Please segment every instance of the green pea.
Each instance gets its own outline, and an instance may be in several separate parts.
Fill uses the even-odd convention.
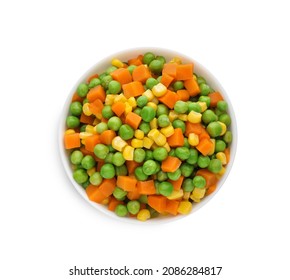
[[[206,84],[206,80],[202,77],[201,76],[197,77],[197,82],[199,85],[202,84]]]
[[[134,153],[133,157],[134,161],[138,162],[139,163],[143,162],[145,158],[146,154],[145,150],[144,150],[140,148],[136,148],[134,151]]]
[[[226,132],[223,137],[223,140],[228,144],[232,142],[232,132],[230,131],[226,131]]]
[[[226,143],[222,140],[216,140],[215,145],[215,150],[216,154],[218,152],[222,152],[224,151],[226,147]]]
[[[149,69],[155,74],[160,74],[163,68],[163,64],[164,65],[160,60],[155,59],[151,61],[149,65]]]
[[[198,100],[201,102],[205,102],[208,108],[210,105],[210,97],[206,96],[200,96]]]
[[[114,177],[115,175],[115,169],[113,164],[109,163],[105,163],[101,168],[100,173],[102,177],[106,179],[110,179]]]
[[[110,105],[105,105],[102,110],[102,116],[107,119],[112,118],[110,117],[114,116],[114,114]]]
[[[200,89],[200,95],[205,96],[205,95],[207,96],[211,91],[212,93],[212,89],[207,85],[208,84],[202,83],[199,85]]]
[[[122,166],[125,162],[125,160],[121,152],[117,152],[113,155],[112,159],[112,163],[116,166]]]
[[[75,165],[81,164],[82,158],[83,160],[83,155],[81,151],[77,150],[76,150],[72,152],[70,156],[70,160],[72,164],[77,164]]]
[[[157,174],[157,180],[160,181],[166,181],[168,178],[167,173],[162,171],[159,171]]]
[[[198,158],[197,164],[200,168],[204,168],[208,167],[208,166],[210,162],[210,158],[208,156],[204,156],[200,155]]]
[[[87,170],[82,169],[78,169],[73,172],[73,177],[75,181],[79,184],[81,184],[85,183],[88,179],[88,175],[86,171]]]
[[[109,151],[112,152],[116,152],[116,150],[111,146],[113,145],[108,145]]]
[[[154,180],[154,184],[156,192],[156,194],[160,194],[159,190],[159,186],[161,182],[160,182],[156,180]]]
[[[205,111],[204,111],[202,115],[202,119],[203,123],[208,124],[211,122],[219,120],[218,119],[217,115],[211,110],[209,109]]]
[[[144,162],[143,167],[143,171],[147,176],[155,174],[157,167],[157,165],[155,161],[153,160],[148,160]]]
[[[155,218],[159,216],[159,212],[158,212],[154,209],[149,206],[149,207],[146,208],[149,210],[150,214],[150,219]]]
[[[157,77],[158,84],[159,82],[160,84],[162,77],[162,76],[161,76]]]
[[[87,125],[82,125],[80,128],[80,132],[85,132],[86,130]]]
[[[168,107],[163,104],[158,104],[157,107],[156,116],[158,117],[162,115],[167,115],[169,114],[169,110]]]
[[[101,80],[98,78],[93,78],[90,82],[88,86],[89,89],[93,88],[101,84]]]
[[[190,148],[191,147],[189,143],[187,138],[185,136],[184,140],[184,144],[183,147],[185,147]]]
[[[115,168],[116,176],[125,176],[129,173],[128,172],[127,168],[125,164],[124,164],[120,166],[116,166]]]
[[[91,184],[89,180],[87,180],[87,181],[81,184],[84,189],[85,189]]]
[[[113,152],[109,152],[106,156],[104,160],[106,164],[107,163],[113,163],[113,157],[114,153]]]
[[[115,212],[117,216],[121,217],[125,217],[128,213],[127,207],[124,205],[120,204],[115,208]]]
[[[102,81],[104,77],[108,75],[106,72],[104,72],[100,74],[98,78]]]
[[[146,150],[145,161],[149,160],[150,159],[154,159],[153,155],[153,151],[149,150]]]
[[[140,116],[141,112],[141,108],[138,107],[137,106],[133,112],[138,115]]]
[[[164,56],[157,56],[156,59],[160,61],[164,64],[166,63],[166,60]]]
[[[175,181],[179,179],[181,175],[181,171],[179,167],[176,171],[172,172],[167,172],[167,175],[169,179]]]
[[[153,157],[155,160],[162,161],[166,159],[168,155],[168,154],[167,150],[163,147],[157,147],[153,152]]]
[[[204,188],[206,184],[206,181],[204,177],[200,176],[195,176],[193,179],[193,183],[194,187],[199,188]]]
[[[75,116],[68,116],[66,120],[67,127],[70,128],[75,128],[79,126],[80,125],[80,121],[79,118],[78,118]]]
[[[173,83],[173,87],[174,91],[180,90],[184,88],[184,85],[182,81],[177,81]]]
[[[142,64],[146,64],[148,65],[155,59],[155,55],[151,52],[148,52],[144,54],[142,62],[144,63]]]
[[[165,115],[160,115],[157,120],[158,126],[161,127],[166,127],[170,125],[170,121],[168,115],[167,115],[163,114]]]
[[[98,172],[96,172],[91,175],[89,180],[91,184],[97,186],[101,184],[103,179],[100,173]]]
[[[182,176],[186,177],[190,177],[194,170],[194,166],[188,163],[184,162],[185,163],[182,163],[180,167],[181,173]]]
[[[154,86],[158,84],[158,81],[154,78],[151,77],[147,79],[146,82],[146,87],[151,90]]]
[[[101,159],[105,159],[106,157],[109,152],[109,150],[108,146],[107,146],[103,144],[97,144],[94,148],[94,153],[97,157]]]
[[[175,153],[175,149],[171,149],[168,154],[170,156],[174,156],[172,157],[176,156]]]
[[[228,127],[231,123],[231,119],[229,115],[227,114],[221,114],[218,119],[219,119],[219,121],[223,123]]]
[[[189,178],[188,178],[184,180],[182,184],[182,188],[184,191],[185,192],[192,192],[194,188],[193,180]]]
[[[129,70],[129,71],[131,75],[132,75],[132,74],[134,70],[137,66],[135,65],[131,65],[126,68]]]
[[[95,166],[96,163],[94,159],[91,155],[88,155],[84,156],[81,162],[81,164],[83,168],[88,170],[89,169],[90,169]]]
[[[161,166],[160,162],[156,161],[156,169],[154,174],[158,173],[161,169]]]
[[[206,129],[207,129],[207,130],[211,137],[215,137],[220,136],[222,132],[222,128],[221,124],[215,121],[210,123],[209,123]]]
[[[74,116],[80,116],[82,112],[82,104],[78,101],[74,101],[76,102],[72,102],[70,106],[70,113]]]
[[[140,209],[140,202],[136,200],[132,200],[127,203],[127,208],[129,212],[130,213],[134,215],[138,213]]]
[[[173,121],[172,124],[174,128],[181,128],[183,134],[184,133],[185,133],[186,126],[184,122],[181,120],[177,119]]]
[[[118,69],[116,66],[111,65],[111,66],[108,67],[106,71],[106,75],[107,73],[108,75],[114,71]]]
[[[121,90],[121,84],[117,81],[113,80],[111,81],[110,81],[108,85],[108,89],[111,94],[118,94]]]
[[[148,103],[148,99],[147,96],[143,95],[143,96],[138,97],[136,101],[137,102],[137,106],[141,108],[142,108]]]
[[[120,126],[119,131],[119,135],[123,140],[127,140],[132,139],[134,135],[134,131],[132,127],[126,124],[124,124]]]
[[[136,168],[134,172],[135,176],[138,181],[146,181],[148,179],[148,175],[147,175],[143,172],[143,168],[140,166]]]
[[[190,154],[189,148],[185,147],[178,147],[175,149],[175,153],[176,157],[177,157],[182,160],[187,160],[189,158]]]
[[[189,158],[185,161],[188,163],[192,165],[197,163],[198,159],[198,151],[195,149],[191,148],[190,150],[189,148],[190,153]]]
[[[160,194],[162,194],[164,196],[168,196],[172,194],[173,190],[174,189],[172,184],[169,182],[164,181],[166,182],[161,182],[158,187]]]
[[[109,129],[116,131],[118,131],[120,128],[122,124],[122,122],[120,118],[116,116],[114,116],[109,119],[107,124]]]
[[[217,102],[217,109],[218,109],[223,112],[226,112],[228,109],[228,105],[226,101],[222,100],[221,100]]]
[[[89,89],[87,84],[83,83],[82,83],[78,86],[77,90],[77,94],[81,97],[85,97],[87,94]]]
[[[148,203],[148,199],[147,195],[141,195],[139,198],[139,202],[142,203],[147,204]]]
[[[109,83],[114,79],[110,76],[112,75],[108,75],[104,76],[101,80],[101,85],[102,85],[104,89],[108,89],[109,85]]]
[[[96,130],[98,134],[100,134],[105,131],[109,129],[108,128],[107,123],[102,122],[96,125]]]
[[[199,104],[196,102],[189,102],[188,105],[188,110],[189,112],[194,111],[200,113],[201,113],[201,108],[200,104]]]
[[[141,112],[141,116],[144,121],[149,122],[154,119],[156,114],[155,110],[152,107],[146,106],[142,108]]]
[[[222,169],[222,162],[218,159],[213,159],[211,160],[210,161],[210,162],[208,166],[208,170],[212,172],[213,173],[219,173]]]
[[[175,111],[180,114],[184,114],[185,113],[188,111],[188,104],[186,102],[182,101],[180,101],[180,100],[176,102],[174,106],[174,111]]]
[[[113,196],[118,200],[122,200],[126,197],[127,193],[127,192],[120,188],[119,187],[115,187],[114,191],[113,192]]]

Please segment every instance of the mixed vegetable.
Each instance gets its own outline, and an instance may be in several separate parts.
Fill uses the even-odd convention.
[[[64,134],[64,144],[69,153],[74,180],[84,188],[88,197],[91,201],[105,205],[121,217],[127,216],[134,217],[141,221],[161,215],[189,214],[194,203],[198,203],[216,190],[218,181],[224,173],[230,157],[230,144],[232,140],[232,134],[230,130],[231,118],[227,112],[228,106],[222,95],[210,87],[204,78],[195,74],[193,62],[184,64],[176,57],[167,63],[164,57],[149,52],[124,62],[114,58],[110,66],[102,73],[93,75],[85,82],[80,84],[72,98],[66,123],[67,129]]]

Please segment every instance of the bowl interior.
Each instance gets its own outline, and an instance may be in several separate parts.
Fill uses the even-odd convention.
[[[69,158],[68,153],[64,147],[63,134],[66,128],[65,120],[67,115],[72,97],[80,83],[85,81],[90,75],[103,72],[110,64],[111,60],[114,58],[118,58],[122,61],[126,61],[131,58],[135,57],[140,54],[143,54],[150,51],[158,55],[163,55],[166,59],[168,61],[175,57],[180,57],[183,63],[187,63],[191,62],[194,63],[194,72],[204,77],[212,88],[217,91],[221,92],[221,93],[228,104],[228,112],[230,115],[232,120],[230,128],[233,135],[233,140],[230,146],[231,150],[231,154],[230,161],[227,165],[225,173],[218,183],[217,190],[207,197],[203,198],[201,202],[193,204],[193,208],[190,215],[208,203],[219,190],[225,181],[230,171],[233,164],[236,152],[237,142],[237,128],[235,116],[233,108],[229,98],[226,92],[216,78],[203,66],[195,60],[187,56],[171,50],[158,48],[136,48],[134,49],[125,50],[111,55],[93,65],[76,83],[70,92],[67,98],[61,114],[58,137],[59,149],[61,158],[65,171],[71,182],[80,195],[90,204],[107,216],[123,221],[140,224],[140,222],[135,219],[129,218],[120,218],[104,206],[93,202],[89,200],[84,189],[74,181],[72,174],[72,170]],[[164,216],[150,219],[145,223],[156,223],[173,221],[185,217],[184,215],[178,215],[174,217],[170,216]]]

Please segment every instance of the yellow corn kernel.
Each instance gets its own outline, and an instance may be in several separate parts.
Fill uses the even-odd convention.
[[[135,97],[130,97],[128,100],[129,105],[133,108],[136,108],[137,107],[137,103]]]
[[[147,209],[143,209],[139,211],[137,215],[137,219],[140,221],[145,221],[149,219],[150,219],[150,211]]]
[[[129,112],[133,112],[131,111],[133,110],[131,104],[130,106],[128,102],[125,102],[125,114],[126,116]]]
[[[217,179],[220,180],[222,176],[223,176],[226,171],[226,169],[223,165],[222,168],[220,172],[216,174]]]
[[[183,189],[179,189],[181,190],[172,190],[174,191],[170,194],[172,195],[167,196],[167,199],[172,200],[178,199],[183,197],[184,194]]]
[[[201,108],[201,112],[203,112],[207,109],[207,105],[206,102],[204,102],[198,101],[197,103],[199,104]]]
[[[112,65],[118,68],[122,68],[124,66],[123,62],[116,58],[114,58],[111,63]]]
[[[96,134],[97,132],[96,133],[96,128],[95,127],[91,125],[87,125],[85,131],[92,134]]]
[[[131,160],[132,162],[134,155],[134,148],[128,145],[124,148],[124,149],[122,153],[125,160]]]
[[[152,101],[154,99],[154,95],[150,89],[147,89],[142,95],[147,97],[148,99],[148,101]]]
[[[144,132],[142,130],[138,129],[137,129],[134,134],[135,138],[142,140],[144,137]]]
[[[197,146],[199,143],[199,137],[198,135],[194,133],[190,133],[188,137],[188,143],[192,146]]]
[[[80,135],[80,139],[86,139],[88,137],[94,135],[92,133],[86,132],[80,132],[79,137]]]
[[[148,106],[152,108],[156,111],[157,109],[157,105],[156,104],[152,102],[148,102],[147,105]]]
[[[169,118],[170,122],[172,122],[178,118],[178,114],[173,110],[172,109],[169,113]]]
[[[197,202],[201,201],[199,200],[204,197],[206,190],[205,188],[194,188],[194,190],[192,192],[190,197],[193,201]]]
[[[215,146],[216,140],[214,139],[210,139],[210,140],[213,144],[213,145],[209,153],[208,154],[209,156],[214,154],[215,150]]]
[[[197,80],[197,77],[194,73],[193,76],[194,80]]]
[[[188,121],[192,123],[199,123],[201,122],[202,114],[194,111],[191,111],[188,115]]]
[[[160,97],[164,95],[165,95],[166,91],[167,93],[167,88],[161,83],[156,84],[158,85],[153,86],[152,91],[152,92],[156,97]]]
[[[85,103],[83,106],[83,113],[87,116],[91,116],[92,114],[92,113],[89,108],[89,103]]]
[[[167,143],[167,139],[166,138],[163,134],[159,132],[159,134],[154,140],[155,143],[159,146],[163,146]]]
[[[165,137],[169,137],[174,134],[174,127],[171,125],[168,126],[160,129],[160,131]]]
[[[189,200],[190,196],[190,192],[184,192],[183,196],[183,200]]]
[[[93,122],[93,126],[95,126],[100,123],[100,120],[96,118],[95,118]]]
[[[143,146],[143,140],[142,140],[135,138],[133,140],[132,138],[131,144],[133,148],[142,148]]]
[[[147,136],[154,141],[154,137],[155,139],[159,134],[160,132],[155,128],[153,129],[151,129],[148,134]]]
[[[168,143],[166,142],[166,143],[163,147],[168,151],[166,152],[170,152],[171,149]]]
[[[150,121],[150,128],[153,129],[157,129],[158,127],[157,118],[154,118],[154,119]]]
[[[219,152],[216,154],[216,158],[220,160],[222,164],[222,165],[226,165],[227,163],[227,161],[225,153],[221,152]]]
[[[151,147],[151,150],[154,150],[159,147],[154,141]]]
[[[108,94],[107,96],[106,94],[105,105],[112,105],[114,102],[114,100],[117,95]]]
[[[192,203],[188,201],[181,201],[178,207],[177,212],[181,214],[184,214],[185,215],[190,213],[192,209]]]
[[[81,144],[85,145],[85,139],[81,139]]]
[[[127,102],[127,98],[121,93],[121,94],[116,95],[114,99],[114,103],[119,102],[125,102],[123,103]]]
[[[156,104],[156,105],[159,104],[159,100],[155,97],[150,101],[152,102]]]
[[[105,198],[101,203],[101,204],[106,205],[109,203],[109,198]]]
[[[178,115],[178,119],[179,119],[183,121],[187,121],[188,119],[188,115],[186,114],[180,114]]]
[[[226,125],[222,122],[218,121],[218,123],[222,126],[222,130],[221,135],[224,135],[226,133],[227,129]]]
[[[127,147],[127,142],[123,140],[120,136],[115,136],[117,137],[113,138],[112,143],[112,147],[117,150],[121,152],[122,152],[125,147],[126,145]]]
[[[91,167],[93,168],[87,170],[87,174],[90,176],[96,172],[96,168],[95,167]]]
[[[65,135],[74,134],[75,132],[75,130],[73,129],[68,129],[65,131]]]
[[[174,63],[181,64],[182,62],[180,58],[178,57],[174,57],[170,62],[170,63]]]
[[[150,149],[152,145],[154,142],[153,140],[147,137],[144,137],[143,140],[143,145],[146,149]]]

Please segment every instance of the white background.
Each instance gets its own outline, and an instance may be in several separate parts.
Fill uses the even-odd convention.
[[[208,277],[195,277],[195,279],[289,279],[289,204],[289,71],[290,57],[289,30],[290,22],[287,1],[132,1],[1,1],[0,8],[1,51],[0,56],[1,82],[0,91],[1,143],[0,162],[1,185],[0,206],[1,223],[0,238],[0,279],[113,279],[109,277],[73,277],[68,275],[68,270],[75,265],[79,267],[93,266],[99,268],[128,266],[160,269],[164,266],[223,266],[222,276]],[[57,147],[57,130],[60,114],[68,93],[82,74],[96,62],[106,56],[123,49],[144,46],[166,47],[193,57],[204,65],[218,78],[230,97],[236,113],[239,137],[237,154],[232,171],[223,187],[211,202],[191,216],[173,223],[151,226],[126,224],[107,219],[84,201],[74,189],[67,178],[61,165]],[[160,279],[160,275],[156,274],[145,279]],[[193,277],[179,276],[170,279],[188,279]],[[114,277],[118,279],[133,279],[133,277]]]

